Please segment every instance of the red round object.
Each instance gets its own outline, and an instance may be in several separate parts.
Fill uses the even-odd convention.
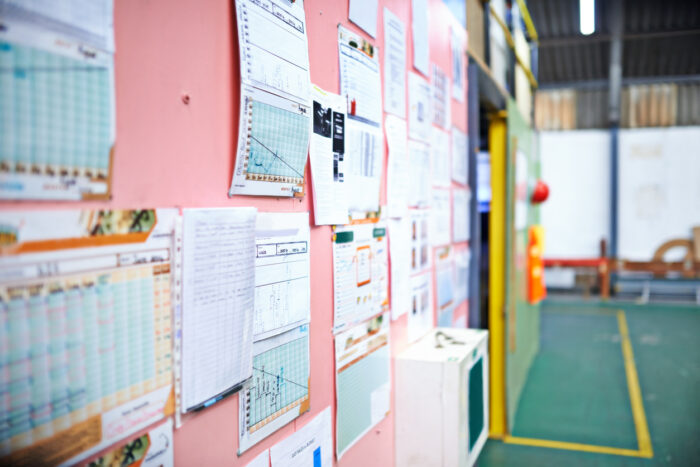
[[[538,204],[546,201],[549,195],[549,188],[547,184],[541,180],[537,180],[536,184],[532,193],[531,200],[532,204]]]

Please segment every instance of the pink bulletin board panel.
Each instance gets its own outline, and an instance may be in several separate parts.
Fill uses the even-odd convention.
[[[306,197],[302,200],[227,195],[234,165],[240,91],[239,57],[233,0],[120,0],[114,2],[116,107],[116,141],[111,202],[68,203],[0,202],[0,209],[108,208],[253,206],[264,212],[298,212],[313,211],[309,166],[306,170]],[[311,410],[239,457],[237,453],[238,395],[232,396],[184,420],[183,426],[174,435],[175,463],[180,466],[199,465],[244,466],[262,452],[303,426],[324,408],[335,405],[334,374],[332,254],[331,231],[329,226],[311,227],[311,320],[310,333],[311,375]],[[380,0],[377,22],[377,36],[374,40],[348,20],[348,0],[306,0],[305,7],[308,29],[311,81],[328,91],[339,93],[337,27],[339,23],[368,39],[379,48],[382,69],[384,62],[383,8],[387,7],[405,23],[407,40],[407,71],[414,69],[411,30],[411,2],[407,0]],[[390,466],[394,464],[394,425],[391,413],[348,451],[335,466]],[[429,0],[430,18],[430,60],[452,77],[449,26],[457,23],[442,0]],[[406,314],[391,324],[391,344],[393,357],[406,347]],[[466,95],[463,104],[451,99],[451,125],[467,132]],[[386,149],[385,145],[383,182],[381,191],[382,205],[386,200]],[[467,316],[467,302],[455,309],[455,320]],[[456,250],[467,248],[467,242],[453,245]]]

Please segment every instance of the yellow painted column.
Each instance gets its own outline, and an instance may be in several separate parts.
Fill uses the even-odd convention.
[[[490,436],[495,437],[504,437],[508,432],[506,416],[505,365],[505,309],[506,205],[506,140],[507,136],[506,111],[501,111],[491,117],[488,134],[491,165],[491,179],[492,195],[490,212],[489,231],[489,326],[490,340],[489,344],[490,362]]]

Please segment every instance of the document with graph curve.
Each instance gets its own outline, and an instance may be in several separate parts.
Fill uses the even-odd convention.
[[[310,406],[309,385],[310,381],[309,362],[309,325],[305,324],[281,334],[253,343],[253,376],[244,386],[239,396],[239,455],[244,452],[308,410]]]
[[[305,170],[311,126],[311,112],[308,43],[303,1],[268,0],[264,1],[235,0],[240,51],[241,89],[239,131],[234,172],[229,195],[239,194],[277,196],[303,196]]]
[[[244,386],[239,399],[239,452],[243,452],[308,410],[309,406],[309,361],[308,330],[310,318],[310,268],[309,255],[310,233],[308,212],[294,213],[259,213],[256,220],[255,249],[255,307],[253,357],[253,376]]]

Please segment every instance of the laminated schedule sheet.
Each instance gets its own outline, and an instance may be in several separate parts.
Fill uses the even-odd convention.
[[[291,3],[284,0],[235,0],[241,61],[241,101],[237,153],[230,195],[239,194],[279,196],[303,196],[304,173],[308,150],[311,119],[308,44],[303,0]]]
[[[171,280],[175,266],[172,251],[173,235],[177,214],[176,209],[146,209],[142,210],[88,210],[16,211],[0,213],[0,236],[3,240],[0,259],[0,354],[3,358],[0,382],[5,385],[0,422],[0,465],[44,465],[75,464],[173,413],[173,376]]]

